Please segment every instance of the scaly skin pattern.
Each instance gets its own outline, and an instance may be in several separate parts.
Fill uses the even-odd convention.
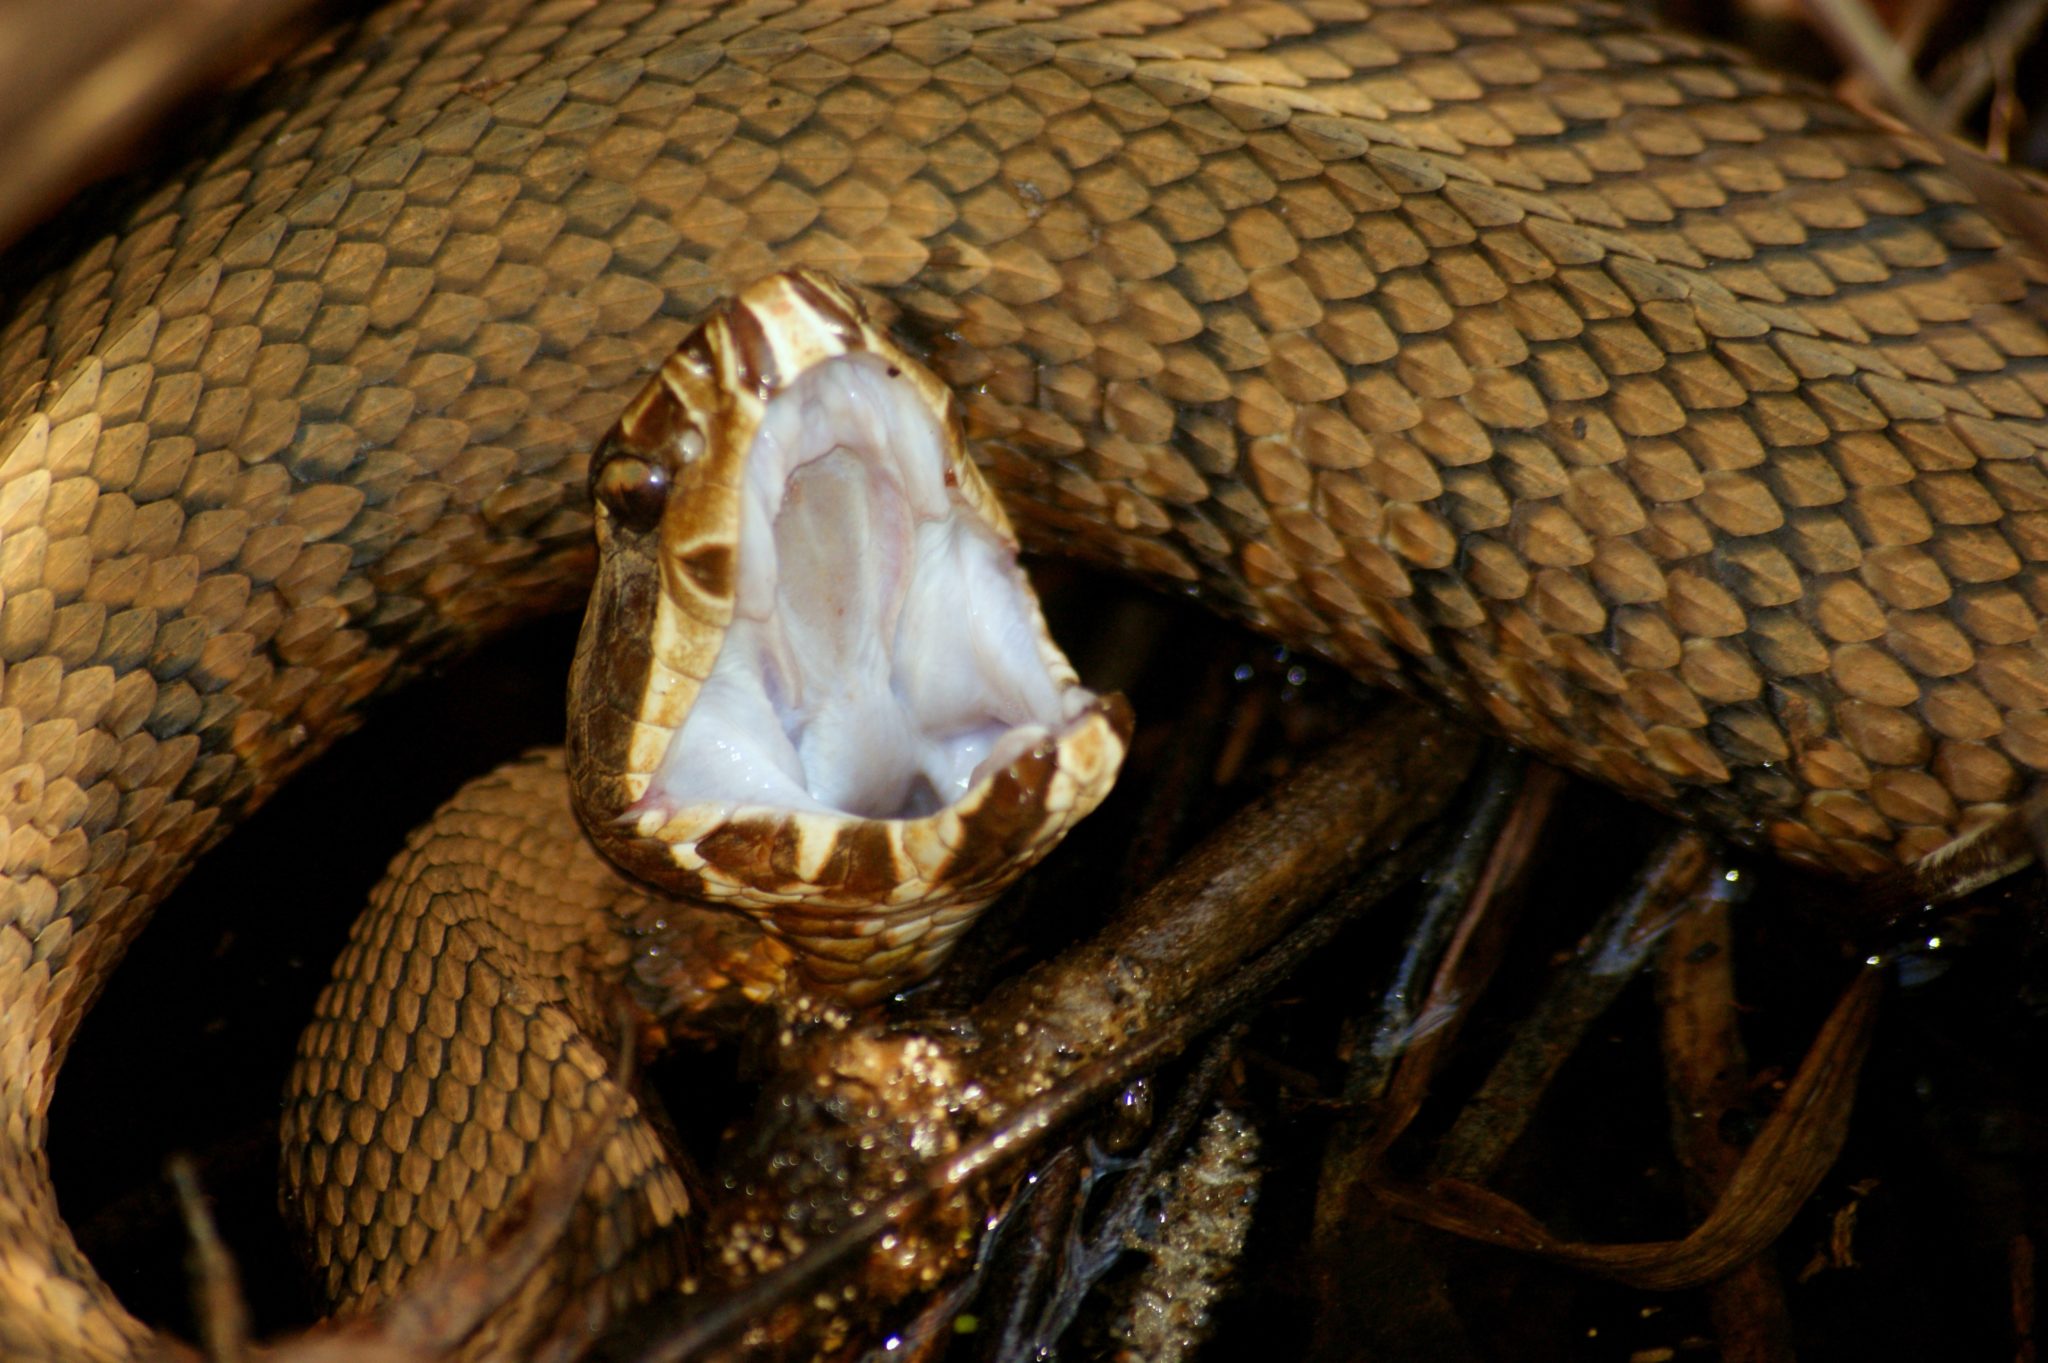
[[[961,390],[975,450],[1030,541],[1205,589],[1221,606],[1361,673],[1432,691],[1556,760],[1819,865],[1865,874],[1994,815],[2048,759],[2048,661],[2037,638],[2046,536],[2039,269],[2016,254],[1929,150],[1695,40],[1640,28],[1606,4],[1323,3],[833,7],[429,0],[395,8],[279,83],[246,125],[18,295],[0,342],[0,763],[7,832],[0,970],[0,1352],[11,1358],[121,1358],[145,1339],[84,1263],[57,1217],[40,1154],[51,1083],[78,1017],[149,908],[198,852],[344,726],[361,698],[511,617],[575,598],[589,563],[584,453],[696,314],[771,267],[804,262],[872,292],[871,305]]]
[[[528,1180],[602,1125],[604,1149],[549,1272],[538,1274],[465,1345],[462,1357],[534,1357],[549,1340],[585,1338],[613,1314],[675,1284],[687,1267],[682,1221],[693,1205],[680,1155],[660,1120],[614,1079],[622,1020],[639,1035],[664,1026],[655,1016],[688,1015],[779,989],[786,953],[737,915],[683,907],[625,882],[580,834],[559,749],[534,754],[468,784],[411,838],[360,920],[300,1044],[280,1120],[286,1212],[309,1243],[328,1299],[362,1311],[390,1299],[408,1271],[478,1245]]]

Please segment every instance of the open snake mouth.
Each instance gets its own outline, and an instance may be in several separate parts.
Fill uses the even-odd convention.
[[[1041,654],[1038,612],[1011,545],[961,498],[947,459],[945,431],[898,370],[872,354],[856,353],[823,360],[770,400],[746,458],[733,617],[708,678],[649,786],[626,817],[663,823],[674,810],[696,804],[756,804],[877,819],[918,819],[965,798],[975,785],[1080,717],[1094,699]]]
[[[857,993],[900,984],[934,966],[959,928],[1105,796],[1121,760],[1129,720],[1120,702],[1087,692],[1047,634],[1004,513],[966,456],[949,392],[870,323],[853,300],[824,279],[799,272],[756,283],[689,337],[607,437],[592,466],[601,562],[572,677],[569,762],[579,815],[596,846],[630,874],[677,893],[753,912],[799,951],[814,977]]]

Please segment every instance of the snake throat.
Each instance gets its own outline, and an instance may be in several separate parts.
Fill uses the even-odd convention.
[[[950,391],[870,323],[856,301],[823,277],[796,271],[757,282],[691,334],[622,418],[593,463],[602,561],[572,686],[570,763],[584,822],[598,848],[630,874],[670,892],[754,913],[798,949],[814,979],[868,996],[928,973],[973,914],[1038,859],[1107,794],[1124,750],[1121,707],[1087,691],[1047,632],[1003,511],[966,456]]]

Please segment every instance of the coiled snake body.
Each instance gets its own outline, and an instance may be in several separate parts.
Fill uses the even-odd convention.
[[[248,123],[18,299],[0,343],[0,768],[8,831],[0,955],[0,1351],[12,1358],[122,1358],[144,1339],[69,1240],[42,1166],[43,1114],[72,1028],[128,939],[188,861],[344,726],[357,701],[512,618],[575,600],[589,568],[586,452],[693,317],[753,277],[804,262],[856,286],[961,394],[970,439],[1029,541],[1202,589],[1223,607],[1364,674],[1430,690],[1552,759],[1820,866],[1866,874],[1996,816],[2048,759],[2047,522],[2041,269],[1976,208],[1936,152],[1696,40],[1648,29],[1595,2],[659,7],[639,0],[427,0],[373,16],[324,63],[288,72]]]

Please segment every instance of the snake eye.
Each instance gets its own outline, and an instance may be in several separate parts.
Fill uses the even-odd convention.
[[[629,530],[644,533],[652,529],[660,520],[671,486],[667,470],[643,458],[620,452],[600,451],[602,461],[593,480],[593,496],[606,507],[616,522]]]

